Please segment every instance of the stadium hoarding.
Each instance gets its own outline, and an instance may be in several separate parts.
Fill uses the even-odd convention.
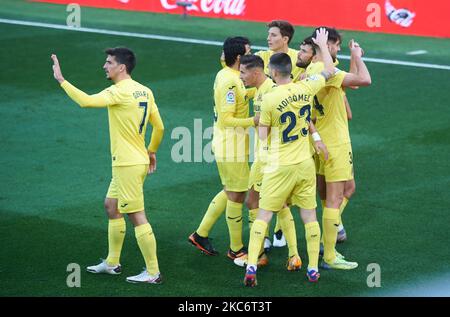
[[[450,1],[434,0],[425,1],[421,0],[343,0],[339,1],[319,0],[284,0],[280,1],[268,0],[189,0],[183,1],[175,0],[39,0],[31,0],[35,2],[44,2],[64,4],[76,3],[82,6],[88,6],[123,10],[142,11],[175,14],[183,14],[185,9],[189,15],[205,17],[265,22],[275,19],[287,20],[295,25],[306,26],[328,25],[339,29],[361,31],[437,37],[450,38]],[[180,2],[189,3],[187,7],[180,6]]]

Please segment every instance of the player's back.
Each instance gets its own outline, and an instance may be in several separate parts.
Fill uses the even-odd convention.
[[[147,150],[145,144],[145,134],[149,116],[158,110],[151,90],[147,87],[131,79],[125,79],[107,89],[116,103],[108,108],[110,128],[111,150],[113,166],[120,166],[142,164],[148,164],[149,162]]]
[[[262,113],[260,123],[271,126],[269,153],[269,164],[288,165],[297,164],[307,159],[312,157],[313,152],[311,150],[308,135],[311,110],[311,105],[313,97],[309,89],[306,88],[303,83],[291,83],[275,87],[272,92],[265,95],[262,105]]]
[[[334,76],[327,81],[326,86],[319,91],[314,99],[313,107],[314,117],[318,118],[315,125],[322,138],[322,139],[327,146],[337,145],[350,142],[347,113],[346,111],[344,99],[344,91],[342,85],[346,72],[336,68]],[[324,65],[321,61],[316,63],[311,63],[307,70],[308,75],[320,73],[324,68]]]

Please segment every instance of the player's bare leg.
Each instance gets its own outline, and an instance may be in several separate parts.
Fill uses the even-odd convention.
[[[346,231],[343,224],[342,217],[343,212],[346,208],[347,204],[354,193],[355,191],[355,183],[354,179],[345,182],[344,195],[343,201],[340,207],[340,223],[338,228],[337,243],[342,243],[346,241],[347,240],[347,236]]]
[[[316,177],[317,191],[319,195],[322,205],[322,211],[325,206],[326,198],[327,197],[326,192],[326,183],[324,175],[316,174]]]

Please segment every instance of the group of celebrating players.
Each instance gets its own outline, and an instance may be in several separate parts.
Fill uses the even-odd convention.
[[[256,273],[258,268],[268,264],[267,251],[270,247],[268,229],[273,213],[277,215],[274,246],[282,246],[287,243],[289,253],[286,266],[289,271],[298,271],[302,265],[297,246],[296,230],[290,206],[298,206],[304,226],[308,258],[307,277],[312,283],[319,280],[319,254],[323,254],[321,267],[327,269],[355,269],[359,264],[347,260],[336,249],[336,242],[347,240],[341,215],[355,189],[352,151],[348,126],[351,111],[346,98],[345,89],[371,85],[371,77],[362,59],[363,51],[353,39],[349,45],[351,53],[350,70],[346,72],[337,68],[337,53],[340,49],[341,35],[333,28],[320,27],[302,41],[298,50],[288,48],[295,32],[293,26],[285,21],[273,21],[268,24],[268,50],[251,54],[250,41],[244,37],[229,37],[223,43],[222,68],[216,75],[214,86],[214,123],[213,150],[223,188],[212,200],[197,230],[189,236],[189,241],[205,254],[218,255],[208,236],[213,226],[225,210],[230,240],[230,246],[227,255],[237,265],[246,267],[244,285],[252,287],[257,285]],[[146,176],[156,171],[156,153],[163,137],[164,125],[151,89],[133,80],[131,74],[136,65],[135,55],[128,47],[106,49],[105,74],[114,84],[97,94],[89,95],[68,82],[63,75],[56,55],[52,55],[54,77],[69,97],[82,107],[107,107],[108,111],[111,146],[112,177],[105,200],[105,208],[108,219],[108,257],[99,264],[86,267],[88,272],[116,275],[122,273],[120,258],[126,232],[125,215],[133,222],[136,239],[146,265],[140,274],[127,277],[128,282],[158,284],[163,280],[159,269],[155,236],[145,213],[143,187]],[[242,240],[243,219],[242,212],[244,201],[249,209],[250,238],[247,250]],[[255,159],[249,168],[249,131],[253,126],[257,131],[254,147]],[[317,188],[322,204],[322,230],[319,225],[316,214],[316,196]],[[146,148],[145,133],[149,122],[153,127],[150,145]],[[249,100],[253,100],[254,116],[250,116]]]
[[[294,27],[287,21],[276,20],[268,23],[268,50],[251,54],[250,41],[244,37],[229,37],[223,43],[222,69],[217,73],[214,84],[214,124],[213,149],[223,188],[212,200],[197,230],[189,236],[189,241],[207,255],[218,255],[208,236],[213,226],[225,210],[230,242],[230,246],[227,255],[237,265],[246,267],[244,285],[252,287],[257,285],[256,273],[257,269],[268,264],[267,251],[270,247],[269,226],[273,213],[277,215],[274,240],[281,247],[286,240],[289,252],[286,268],[290,271],[300,270],[302,262],[298,252],[296,230],[290,206],[298,206],[305,230],[306,247],[308,256],[307,279],[313,283],[319,280],[319,255],[323,256],[320,267],[326,269],[355,269],[359,264],[347,260],[336,249],[336,242],[343,242],[347,239],[341,215],[355,190],[352,150],[348,122],[352,115],[346,96],[346,89],[371,85],[371,77],[362,57],[364,53],[359,44],[352,40],[349,44],[351,53],[350,70],[346,72],[338,68],[337,56],[342,40],[341,36],[335,28],[320,27],[302,41],[298,50],[288,48],[294,34]],[[243,219],[242,212],[244,201],[249,210],[250,239],[248,249],[244,245],[242,239]],[[254,144],[255,159],[249,168],[249,131],[253,126],[257,131]],[[322,206],[322,231],[319,225],[316,214],[316,193],[318,189]],[[252,98],[254,116],[250,118],[250,102]]]

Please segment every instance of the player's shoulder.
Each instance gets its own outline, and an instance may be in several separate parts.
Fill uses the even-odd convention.
[[[272,51],[268,50],[262,50],[258,51],[254,54],[260,57],[265,61],[269,61],[268,60],[272,54]]]
[[[271,80],[273,79],[267,78],[264,82],[260,88],[261,89],[258,89],[261,93],[266,94],[273,90],[277,85]]]
[[[306,73],[309,75],[312,74],[319,73],[324,70],[324,63],[322,62],[313,62],[315,63],[310,63],[306,69]]]
[[[223,87],[231,89],[235,88],[235,86],[240,85],[240,79],[238,75],[228,68],[224,68],[217,73],[216,78],[216,85],[219,87]]]
[[[278,86],[275,85],[274,87],[269,90],[266,94],[264,94],[263,102],[264,102],[267,104],[272,104],[283,98],[284,90],[282,87]]]
[[[295,57],[296,60],[299,52],[299,51],[295,49],[290,48],[289,47],[287,55],[288,54],[291,58],[294,57]]]
[[[135,81],[134,82],[135,88],[142,91],[146,91],[149,95],[149,96],[153,96],[153,92],[151,88],[148,86],[139,82]]]
[[[235,77],[233,73],[232,73],[230,68],[229,67],[225,67],[223,68],[217,72],[216,77],[216,79],[226,80],[229,79],[233,79]]]

